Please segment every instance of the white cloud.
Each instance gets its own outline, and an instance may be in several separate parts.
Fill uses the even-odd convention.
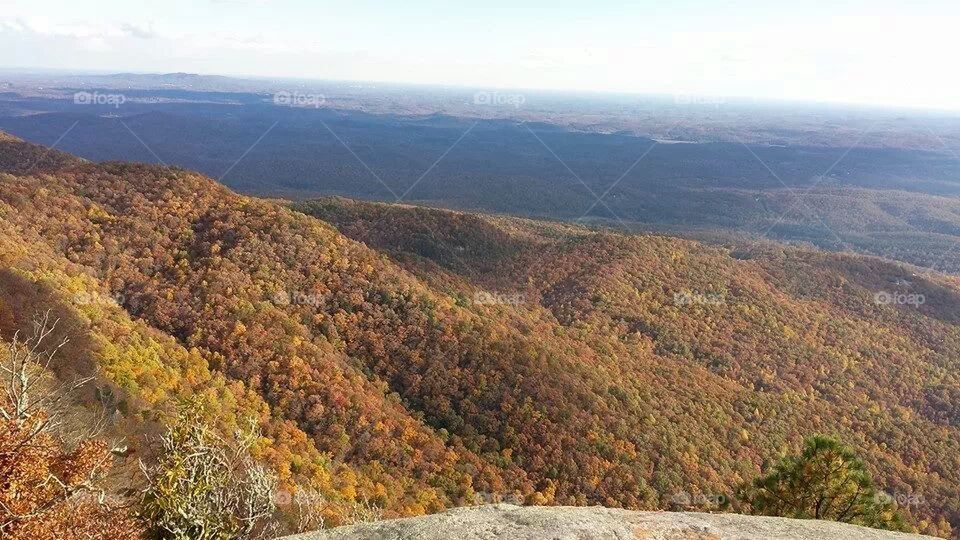
[[[86,39],[104,39],[120,37],[126,34],[121,29],[107,25],[92,23],[71,23],[55,22],[47,18],[34,16],[35,17],[18,17],[14,19],[7,19],[0,21],[4,28],[12,31],[53,38]]]

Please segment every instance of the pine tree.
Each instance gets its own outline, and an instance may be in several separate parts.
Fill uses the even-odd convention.
[[[800,455],[784,457],[765,474],[739,490],[738,497],[752,514],[797,518],[829,520],[891,530],[908,530],[909,528],[896,510],[892,500],[876,489],[870,474],[862,460],[849,448],[836,439],[819,435],[806,438]]]

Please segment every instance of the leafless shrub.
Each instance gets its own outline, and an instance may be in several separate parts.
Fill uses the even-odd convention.
[[[323,512],[326,503],[324,497],[317,490],[306,488],[300,488],[293,498],[293,502],[296,506],[297,529],[296,532],[306,532],[325,528],[325,518]]]
[[[383,510],[366,499],[354,503],[348,524],[354,524],[372,522],[378,521],[383,519]]]
[[[62,420],[61,410],[73,392],[93,378],[79,378],[69,382],[57,383],[51,373],[51,363],[68,341],[67,337],[54,341],[53,336],[60,319],[52,319],[48,311],[32,320],[32,334],[25,338],[18,330],[7,348],[7,358],[0,365],[0,369],[5,397],[0,409],[0,416],[22,428],[27,423],[31,424],[27,431],[35,435],[55,429]],[[41,416],[38,411],[46,411]]]
[[[250,450],[260,436],[260,432],[252,420],[246,429],[237,431],[232,441],[225,440],[212,431],[195,412],[186,412],[161,438],[161,456],[154,466],[140,465],[148,482],[143,501],[144,514],[158,538],[201,540],[238,539],[269,537],[274,531],[269,520],[276,510],[273,498],[276,481],[273,474],[251,457]]]
[[[121,522],[132,525],[126,518],[114,519],[103,482],[113,464],[113,458],[120,449],[94,439],[92,434],[70,432],[71,438],[62,437],[67,407],[74,392],[91,378],[79,378],[67,383],[58,383],[50,370],[52,362],[69,340],[52,338],[59,321],[51,318],[49,311],[32,320],[32,333],[25,338],[18,331],[4,351],[0,351],[0,383],[3,389],[0,399],[0,479],[0,537],[27,526],[53,535],[69,507],[97,513],[110,523],[104,523],[104,530]]]

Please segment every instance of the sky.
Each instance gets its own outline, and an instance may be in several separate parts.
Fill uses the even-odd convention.
[[[139,72],[170,72],[436,84],[483,88],[556,89],[852,103],[960,110],[960,3],[956,0],[801,0],[548,1],[456,0],[351,1],[297,0],[91,0],[82,1],[0,0],[0,67]]]

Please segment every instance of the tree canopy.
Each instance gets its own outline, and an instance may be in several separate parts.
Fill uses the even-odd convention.
[[[783,457],[763,475],[741,490],[740,497],[753,513],[804,519],[818,519],[844,522],[882,529],[905,530],[906,526],[891,499],[875,487],[872,477],[863,461],[857,457],[853,450],[834,438],[820,435],[805,438],[801,454]]]

